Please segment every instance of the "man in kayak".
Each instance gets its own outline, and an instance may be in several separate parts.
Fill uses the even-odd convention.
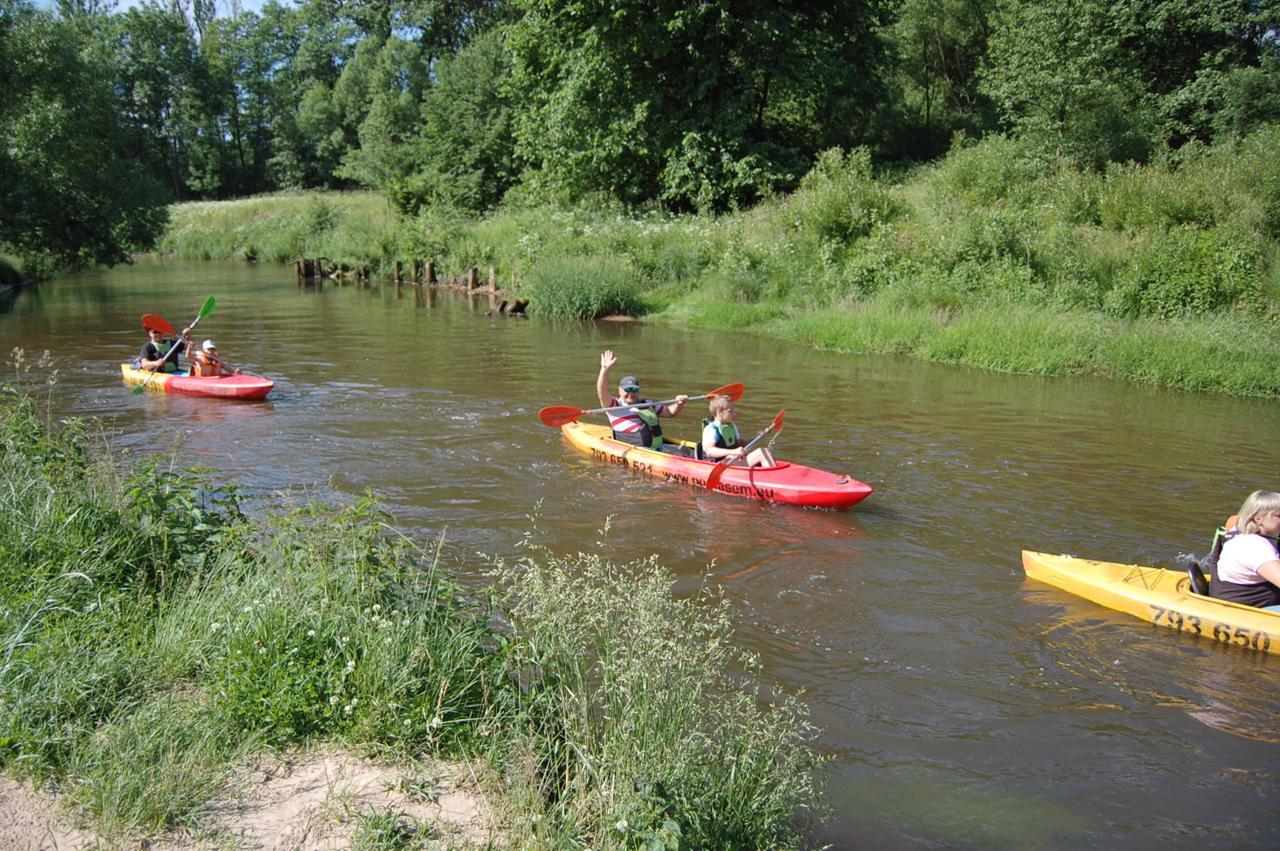
[[[188,354],[191,364],[190,374],[194,377],[214,377],[222,375],[239,374],[239,369],[232,369],[221,360],[215,343],[210,339],[205,339],[199,348],[192,348]]]
[[[633,376],[624,376],[618,385],[618,396],[612,396],[609,390],[609,372],[618,360],[611,350],[606,350],[601,355],[597,386],[598,396],[603,407],[637,406],[618,411],[607,412],[615,439],[633,445],[645,447],[677,455],[688,455],[687,451],[680,445],[666,443],[663,439],[659,418],[677,416],[688,397],[685,393],[676,396],[671,405],[656,404],[639,405],[650,401],[641,397],[639,381]]]
[[[704,422],[704,427],[701,439],[702,458],[717,461],[731,457],[742,459],[745,455],[748,466],[775,466],[775,462],[768,448],[764,447],[752,450],[749,455],[744,451],[746,447],[741,446],[741,435],[736,424],[736,412],[732,398],[723,395],[713,397],[708,404],[712,418]]]
[[[147,328],[148,338],[135,361],[135,367],[144,370],[171,373],[180,372],[179,359],[179,350],[183,348],[179,343],[184,342],[190,345],[189,329],[184,328],[182,336],[179,340],[165,340],[157,329]]]
[[[1277,538],[1280,534],[1280,492],[1256,491],[1249,496],[1241,507],[1235,522],[1227,531],[1215,564],[1211,570],[1210,595],[1217,598],[1280,613],[1280,551],[1277,547]]]

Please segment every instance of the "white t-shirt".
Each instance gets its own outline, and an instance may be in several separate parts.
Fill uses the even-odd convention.
[[[1240,584],[1256,584],[1266,581],[1257,571],[1258,567],[1268,562],[1280,560],[1280,554],[1271,540],[1259,534],[1245,534],[1231,538],[1224,544],[1217,565],[1217,573],[1220,580]]]

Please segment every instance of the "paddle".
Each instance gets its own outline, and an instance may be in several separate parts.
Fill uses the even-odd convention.
[[[713,467],[706,482],[706,489],[713,490],[719,482],[725,470],[730,464],[740,459],[736,456],[730,456],[723,459]],[[742,458],[745,458],[752,448],[768,433],[775,430],[781,430],[784,410],[780,410],[770,425],[758,433],[744,448]]]
[[[652,401],[639,403],[632,405],[624,405],[586,410],[575,407],[561,405],[544,407],[539,413],[540,420],[545,425],[552,427],[560,427],[576,420],[585,415],[599,413],[674,404],[677,400],[672,399],[659,402]],[[686,401],[705,399],[725,394],[735,401],[741,398],[745,389],[743,384],[730,384],[701,395],[689,397]]]
[[[143,327],[149,330],[154,330],[163,335],[171,335],[175,334],[175,330],[172,325],[162,318],[152,314],[143,314],[142,319]]]
[[[157,367],[150,370],[146,380],[134,388],[131,392],[135,394],[142,393],[155,373],[168,359],[184,341],[180,337],[161,360],[161,362]],[[188,328],[194,328],[200,320],[212,314],[216,306],[215,298],[210,295],[202,305],[196,318],[189,324]]]

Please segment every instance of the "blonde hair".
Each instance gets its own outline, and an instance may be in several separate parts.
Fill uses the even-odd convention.
[[[713,417],[719,413],[733,406],[733,401],[731,397],[727,395],[719,395],[711,398],[709,405],[709,411]]]
[[[1260,530],[1259,518],[1272,513],[1280,514],[1280,493],[1259,490],[1254,492],[1247,497],[1239,510],[1236,525],[1237,530],[1245,534],[1258,534]]]

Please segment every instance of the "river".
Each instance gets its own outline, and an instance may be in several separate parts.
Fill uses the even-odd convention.
[[[100,418],[120,453],[163,453],[240,483],[254,498],[377,496],[413,538],[431,543],[443,536],[454,568],[465,571],[487,554],[510,556],[529,533],[558,551],[604,548],[617,561],[657,555],[687,594],[707,576],[727,590],[743,646],[760,654],[769,685],[803,693],[821,732],[828,820],[815,837],[838,848],[1112,848],[1194,843],[1197,848],[1280,847],[1280,659],[1175,634],[1025,579],[1019,560],[1023,547],[1125,562],[1156,563],[1207,549],[1213,529],[1255,488],[1280,488],[1280,405],[1100,380],[1012,376],[886,357],[826,353],[747,335],[625,323],[580,323],[492,316],[489,298],[403,286],[298,286],[290,268],[219,262],[144,261],[130,267],[83,273],[23,291],[0,317],[0,352],[50,350],[59,374],[51,396],[55,413]],[[657,481],[577,454],[536,417],[544,404],[596,407],[594,381],[605,347],[620,355],[614,378],[635,373],[653,399],[743,381],[738,418],[747,434],[787,410],[775,455],[860,478],[878,491],[849,512],[831,513],[761,504]],[[279,382],[265,403],[231,403],[127,392],[117,370],[142,344],[141,313],[189,323],[209,294],[218,306],[195,333],[216,340],[224,359]],[[691,434],[704,409],[695,403],[666,430]]]

